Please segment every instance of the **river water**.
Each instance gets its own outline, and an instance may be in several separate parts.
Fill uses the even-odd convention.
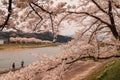
[[[20,67],[20,66],[22,59],[25,63],[25,66],[31,63],[36,61],[40,61],[40,58],[38,57],[33,56],[36,55],[46,55],[50,57],[50,56],[53,57],[57,56],[58,54],[62,53],[61,50],[62,52],[62,48],[58,47],[45,47],[41,48],[34,48],[28,49],[14,50],[0,50],[0,71],[8,70],[11,69],[12,63],[15,62],[16,67]]]

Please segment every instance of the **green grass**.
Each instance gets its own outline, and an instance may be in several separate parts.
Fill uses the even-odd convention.
[[[90,77],[89,78],[88,80],[120,80],[120,60],[118,60],[109,65],[101,69],[101,71],[99,71],[94,74]]]
[[[0,50],[9,49],[15,49],[28,48],[34,48],[47,47],[51,46],[55,46],[59,45],[55,43],[51,43],[49,44],[6,44],[0,45]]]
[[[118,51],[118,54],[120,54],[120,48]]]

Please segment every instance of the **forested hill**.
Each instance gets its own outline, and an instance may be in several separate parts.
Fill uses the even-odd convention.
[[[19,33],[11,31],[9,32],[0,32],[0,39],[9,39],[11,37],[20,37],[33,38],[33,37],[37,39],[46,40],[52,41],[52,37],[53,39],[52,34],[51,32],[37,33]],[[69,41],[72,40],[72,37],[60,35],[58,35],[57,38],[57,42],[64,43]]]

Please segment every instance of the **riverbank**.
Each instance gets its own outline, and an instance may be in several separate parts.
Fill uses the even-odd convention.
[[[105,60],[101,61],[94,61],[90,60],[84,61],[79,61],[73,64],[72,65],[70,69],[63,74],[65,75],[63,75],[61,80],[89,80],[93,80],[93,78],[91,79],[91,75],[93,77],[93,75],[95,75],[100,71],[107,66],[108,66],[114,62],[118,60],[119,59],[111,59],[104,61]],[[0,75],[5,74],[11,71],[14,72],[13,70],[5,70],[7,71],[0,72]],[[40,78],[40,76],[36,76],[35,80],[39,80]],[[15,72],[16,71],[22,69],[20,68],[16,68]]]
[[[106,66],[113,63],[116,59],[114,58],[106,60],[95,61],[91,60],[78,61],[71,65],[68,70],[64,73],[60,73],[64,75],[60,76],[63,77],[59,80],[88,80],[88,77],[95,74],[92,73],[94,73],[99,70],[100,70]],[[46,72],[46,68],[48,71],[48,66],[44,66],[48,64],[48,61],[47,64],[42,62],[43,63],[39,62],[36,62],[28,66],[26,66],[26,67],[16,71],[15,72],[11,71],[9,73],[1,75],[0,78],[0,80],[14,80],[12,79],[17,80],[19,79],[22,80],[30,79],[35,80],[43,80],[41,79],[45,78],[45,80],[52,80],[50,79],[55,78],[54,80],[58,80],[56,79],[56,75],[58,75],[56,71],[58,70],[58,71],[60,70],[61,72],[61,68],[56,68],[56,69],[49,72]],[[92,80],[94,80],[93,78]]]
[[[112,59],[105,60],[101,60],[97,61],[89,60],[78,61],[71,65],[71,66],[64,74],[63,76],[62,74],[62,79],[60,80],[87,80],[88,77],[92,75],[98,70],[100,70],[107,65],[112,63],[112,62],[116,60],[117,59],[112,58]],[[17,74],[18,78],[22,78],[24,76],[29,74],[27,73],[32,73],[28,75],[30,76],[32,75],[36,76],[36,79],[34,80],[40,80],[40,75],[44,75],[45,74],[43,70],[43,74],[41,71],[44,69],[42,69],[41,68],[42,63],[35,63],[37,64],[32,64],[32,66],[26,66],[24,70],[24,67],[21,71],[21,69],[14,72],[15,71],[10,71],[8,74],[7,72],[1,73],[3,74],[5,73],[5,77],[7,75],[8,77],[11,76],[11,79],[7,79],[10,80],[14,79],[12,77],[12,75],[14,75],[15,79]],[[54,51],[56,52],[54,53],[58,53],[54,50],[57,50],[58,51],[55,47],[52,48],[54,48],[56,49],[50,49],[51,50],[47,52],[42,52],[48,50],[49,50],[48,48],[42,49],[44,50],[40,49],[34,48],[36,50],[31,49],[27,49],[27,50],[25,49],[23,50],[26,50],[26,52],[24,51],[21,52],[16,51],[17,57],[19,53],[20,53],[19,58],[21,54],[28,54],[32,52],[35,53],[40,53],[40,51],[42,51],[41,54],[46,53],[50,53],[49,57],[52,54],[49,52]],[[1,51],[2,55],[1,53],[2,56],[3,57],[4,52]],[[24,60],[23,56],[19,59],[21,60],[23,58]],[[25,56],[27,55],[24,56],[25,58],[29,55]],[[38,52],[34,52],[36,51],[38,50]],[[14,56],[12,59],[15,58]],[[14,54],[14,52],[11,53]],[[52,63],[51,61],[50,65]],[[45,68],[45,66],[43,67],[44,68]],[[4,59],[6,59],[5,57]],[[20,62],[19,60],[18,62]],[[48,64],[47,62],[46,66],[47,64]],[[61,69],[60,67],[59,69]],[[28,76],[27,78],[29,78]],[[16,78],[15,80],[17,80]],[[92,80],[94,80],[93,78]],[[61,53],[61,50],[60,51]],[[10,51],[9,52],[10,54]],[[26,53],[23,53],[24,52]],[[31,61],[31,58],[30,59]],[[9,60],[10,62],[10,59]],[[24,75],[21,75],[22,74]],[[4,78],[4,75],[3,76]],[[22,77],[19,77],[20,76]]]
[[[37,44],[4,44],[0,45],[0,50],[10,50],[21,49],[32,48],[36,48],[47,47],[51,47],[58,46],[58,44],[57,43],[53,43],[43,44],[44,43],[40,44],[41,43]]]
[[[90,60],[86,61],[79,61],[73,64],[70,69],[66,72],[65,71],[64,75],[61,80],[96,80],[94,79],[93,79],[93,75],[95,75],[102,70],[107,66],[111,64],[117,60],[119,59],[111,58],[113,59],[109,59],[104,61],[105,60],[98,61],[94,61]],[[92,76],[92,79],[91,78]]]
[[[88,80],[119,80],[120,78],[120,66],[119,68],[120,64],[120,58],[117,59],[112,61],[108,64],[107,65],[102,67],[102,68],[99,69],[90,76],[89,76]]]
[[[17,68],[14,69],[16,70],[11,69],[2,71],[0,71],[0,76],[4,74],[6,74],[11,71],[13,72],[21,69],[21,67]]]

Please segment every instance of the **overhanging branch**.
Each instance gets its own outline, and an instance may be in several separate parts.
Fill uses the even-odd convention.
[[[29,4],[30,6],[33,10],[39,17],[42,21],[43,20],[42,16],[37,12],[31,4],[30,2]]]
[[[43,11],[47,13],[52,14],[52,12],[50,12],[44,9],[44,8],[33,2],[31,2],[31,3],[39,8]]]
[[[100,18],[94,15],[91,14],[93,13],[83,12],[76,12],[68,11],[68,13],[81,14],[85,14],[91,17],[96,19],[105,24],[108,26],[112,26],[111,25]]]
[[[101,11],[107,14],[107,12],[103,9],[102,8],[95,0],[91,0]]]
[[[37,12],[31,4],[30,2],[29,4],[30,6],[35,13],[39,16],[40,20],[36,25],[33,31],[35,31],[37,26],[43,19],[41,15]]]

